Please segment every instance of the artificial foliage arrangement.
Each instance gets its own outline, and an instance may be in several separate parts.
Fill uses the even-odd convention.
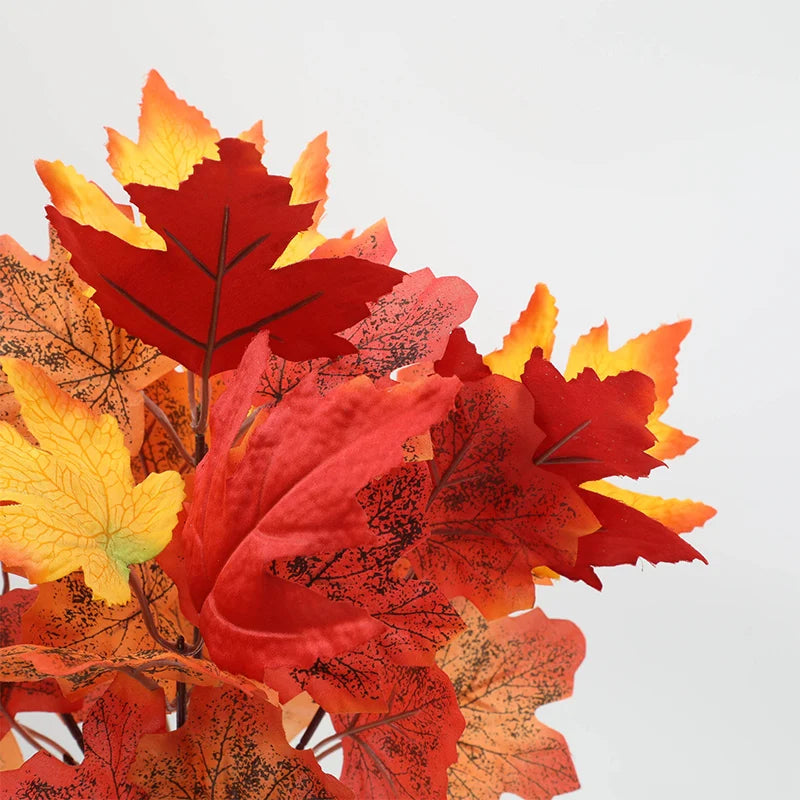
[[[464,280],[388,266],[396,252],[385,222],[329,240],[318,229],[327,198],[327,146],[324,134],[309,143],[288,178],[267,173],[261,125],[227,139],[152,72],[145,84],[137,142],[109,129],[108,162],[133,205],[122,205],[61,161],[36,163],[50,196],[51,252],[47,261],[29,255],[9,237],[0,238],[0,547],[4,579],[0,608],[0,757],[3,798],[224,799],[496,800],[504,791],[535,800],[575,790],[579,784],[565,740],[535,718],[539,706],[569,696],[585,645],[578,627],[535,608],[535,591],[557,591],[560,577],[601,587],[596,568],[625,564],[703,559],[682,536],[715,513],[702,503],[639,494],[607,481],[619,476],[643,478],[697,441],[662,420],[676,381],[676,355],[690,323],[668,324],[610,351],[605,323],[577,340],[562,371],[551,362],[557,313],[554,299],[541,283],[497,351],[481,356],[463,331],[477,295]],[[83,757],[16,718],[35,709],[59,716]],[[340,776],[325,773],[327,755],[342,750]],[[9,589],[8,572],[25,577],[32,587]],[[23,764],[20,740],[37,751]],[[335,733],[317,732],[327,714]]]

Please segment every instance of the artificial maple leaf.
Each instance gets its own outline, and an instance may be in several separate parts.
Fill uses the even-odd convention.
[[[587,369],[568,382],[543,355],[541,349],[534,348],[521,379],[535,400],[534,420],[546,435],[533,454],[535,463],[565,477],[575,484],[616,475],[640,478],[662,463],[646,453],[655,440],[646,427],[654,399],[653,383],[647,376],[637,372],[627,372],[600,380],[593,370]]]
[[[408,556],[418,574],[433,579],[449,597],[468,596],[489,616],[499,616],[533,604],[532,567],[568,565],[574,562],[579,537],[597,529],[597,520],[565,480],[533,464],[531,458],[545,436],[534,422],[534,402],[524,386],[501,376],[492,376],[463,386],[457,398],[455,411],[431,430],[435,458],[429,464],[433,489],[427,502],[426,523],[431,527],[430,536]]]
[[[68,713],[76,710],[80,703],[71,702],[66,699],[55,681],[51,680],[30,682],[18,681],[14,683],[7,682],[0,684],[0,705],[12,719],[19,712],[30,711],[50,711],[60,713]],[[16,588],[0,595],[0,649],[16,645],[22,642],[22,620],[24,613],[34,604],[39,589],[30,589]],[[0,737],[9,730],[9,723],[5,716],[0,715]]]
[[[338,258],[349,256],[368,259],[373,262],[389,265],[396,254],[396,248],[389,232],[387,223],[384,217],[366,229],[356,237],[353,231],[348,231],[343,237],[328,239],[314,249],[310,256],[312,258]]]
[[[108,136],[108,161],[115,177],[122,186],[130,183],[175,188],[190,175],[194,166],[204,158],[217,159],[217,141],[222,137],[200,111],[176,96],[156,70],[150,70],[142,94],[138,141],[134,142],[111,128],[106,128]],[[238,136],[241,140],[251,142],[262,152],[265,144],[260,122]]]
[[[92,705],[83,726],[85,749],[83,761],[76,766],[70,766],[43,752],[37,753],[20,768],[3,776],[4,797],[8,800],[32,800],[37,797],[52,800],[72,800],[79,797],[89,797],[99,800],[107,798],[117,800],[147,800],[147,792],[129,782],[126,776],[134,760],[137,744],[143,734],[159,734],[166,729],[164,698],[159,689],[148,689],[132,676],[118,674],[111,685]]]
[[[484,363],[473,344],[467,339],[465,331],[460,327],[454,329],[448,341],[447,347],[442,357],[434,362],[434,369],[436,373],[446,377],[455,375],[463,382],[477,381],[491,374],[489,367]]]
[[[86,287],[69,264],[69,256],[53,234],[49,262],[28,255],[11,237],[0,237],[0,353],[32,362],[43,368],[63,389],[100,412],[111,414],[117,418],[124,432],[127,446],[136,453],[142,441],[144,426],[143,404],[140,389],[172,370],[173,362],[106,320],[94,302],[85,295]],[[10,388],[3,377],[0,381],[0,417],[11,423],[18,422],[17,406]]]
[[[342,336],[353,344],[355,352],[333,360],[319,359],[308,362],[288,362],[273,353],[268,359],[259,387],[253,399],[254,404],[271,406],[278,402],[306,376],[314,372],[320,392],[324,393],[358,375],[365,375],[376,381],[384,380],[397,369],[418,362],[438,359],[443,353],[452,329],[469,316],[477,297],[473,289],[458,277],[436,278],[427,268],[407,275],[391,292],[371,305],[369,316],[343,332]]]
[[[356,797],[374,800],[447,800],[447,769],[457,758],[456,743],[464,728],[464,719],[459,710],[452,686],[446,675],[437,667],[425,668],[397,667],[394,671],[394,678],[389,706],[384,713],[374,714],[332,715],[333,725],[343,744],[344,758],[341,780],[354,791]]]
[[[130,468],[130,457],[115,419],[108,415],[96,416],[89,407],[64,393],[41,369],[12,358],[1,358],[1,364],[16,395],[27,427],[40,446],[32,445],[7,423],[0,423],[0,499],[15,503],[0,507],[0,561],[35,584],[55,580],[80,568],[95,598],[122,604],[130,598],[128,565],[152,558],[168,543],[183,497],[183,482],[174,471],[150,476],[135,487]]]
[[[209,660],[155,649],[141,652],[110,656],[100,656],[89,649],[79,650],[72,647],[50,647],[22,644],[0,649],[0,681],[33,682],[55,679],[69,701],[80,699],[96,686],[111,682],[116,671],[135,673],[150,686],[169,681],[208,686],[230,685],[247,694],[266,691],[264,686],[244,676],[226,672]]]
[[[308,666],[318,657],[331,656],[381,633],[385,626],[353,603],[332,601],[304,586],[267,574],[265,567],[272,561],[319,554],[372,543],[374,538],[355,493],[373,477],[403,462],[402,442],[426,429],[447,411],[457,387],[455,381],[438,377],[381,391],[363,376],[321,398],[311,383],[296,388],[288,398],[253,426],[239,453],[228,453],[242,425],[268,353],[265,336],[255,339],[212,415],[212,445],[198,469],[192,506],[183,534],[193,606],[200,610],[200,626],[212,656],[223,666],[260,679],[266,666]]]
[[[617,350],[611,351],[608,345],[608,327],[606,323],[593,329],[587,334],[581,337],[571,349],[565,372],[565,377],[570,378],[587,367],[592,368],[602,379],[629,370],[635,370],[650,376],[654,382],[656,397],[654,406],[648,420],[648,427],[657,440],[648,452],[657,459],[668,459],[686,452],[698,440],[667,424],[660,420],[668,406],[677,378],[677,355],[682,341],[689,331],[692,324],[687,320],[663,326],[630,340]]]
[[[611,497],[581,488],[579,494],[600,522],[601,529],[579,540],[575,564],[560,568],[561,574],[574,580],[581,580],[598,589],[603,586],[592,567],[636,564],[640,557],[652,563],[673,563],[698,559],[707,564],[705,557],[678,535],[678,532],[632,506]],[[714,510],[702,504],[693,504],[692,510],[684,508],[681,526],[690,530],[713,516]],[[670,516],[669,510],[678,501],[650,498],[658,515]],[[630,492],[635,503],[644,496]]]
[[[539,722],[535,716],[538,707],[571,695],[574,674],[584,655],[584,640],[579,628],[566,620],[550,620],[538,609],[520,615],[487,622],[470,604],[459,601],[457,605],[468,630],[441,650],[437,662],[452,681],[467,726],[458,743],[458,760],[449,770],[448,799],[453,800],[497,800],[503,792],[512,792],[527,800],[548,800],[556,795],[576,790],[579,786],[567,745],[560,734]]]
[[[289,178],[292,187],[291,204],[296,205],[315,203],[313,218],[309,228],[298,233],[275,262],[274,268],[279,268],[308,258],[315,249],[324,242],[325,238],[317,229],[323,213],[327,199],[327,178],[328,160],[327,133],[322,133],[309,143],[293,168]]]
[[[91,592],[77,572],[57,581],[45,584],[39,590],[36,601],[23,617],[21,642],[52,647],[72,647],[79,651],[91,650],[96,657],[119,657],[158,649],[145,624],[138,600],[132,599],[122,606],[110,606],[92,600]],[[176,586],[153,560],[132,568],[137,574],[160,634],[174,643],[181,635],[186,642],[193,641],[193,628],[180,613]],[[175,687],[173,682],[166,682],[163,687],[170,703],[174,698]]]
[[[555,340],[555,331],[557,315],[555,301],[545,284],[536,284],[534,292],[526,308],[504,338],[502,348],[491,353],[484,357],[484,361],[494,374],[503,375],[514,380],[519,380],[534,348],[541,348],[545,358],[550,360]]]
[[[395,573],[395,564],[428,535],[423,522],[425,502],[430,489],[425,465],[408,464],[372,481],[357,496],[376,538],[375,544],[316,556],[297,557],[268,565],[267,570],[273,575],[313,589],[331,600],[356,603],[387,627],[383,635],[334,657],[317,659],[310,667],[268,671],[266,680],[286,698],[302,687],[328,711],[385,710],[392,690],[393,664],[424,666],[433,664],[435,651],[462,629],[459,616],[435,584]]]
[[[99,186],[88,180],[73,167],[60,161],[39,160],[34,162],[37,174],[50,195],[51,201],[63,214],[81,224],[108,232],[136,247],[162,250],[166,248],[163,239],[144,223],[136,224],[130,207],[115,203]]]
[[[348,790],[332,777],[322,772],[310,752],[292,749],[286,742],[279,709],[257,697],[248,697],[230,688],[210,689],[199,688],[193,691],[186,723],[174,732],[143,736],[129,778],[146,790],[149,800],[173,800],[177,797],[193,798],[251,800],[348,800],[353,797]]]
[[[274,351],[286,357],[299,360],[322,355],[333,356],[353,351],[353,346],[335,334],[367,315],[366,301],[377,299],[403,278],[401,271],[353,258],[305,261],[277,270],[269,269],[294,236],[312,223],[313,205],[290,205],[291,187],[287,179],[266,174],[255,146],[233,138],[219,141],[220,161],[205,159],[176,190],[130,184],[126,189],[152,228],[167,241],[167,251],[138,249],[106,232],[80,225],[49,206],[48,214],[71,255],[74,268],[96,291],[94,298],[106,315],[204,377],[236,366],[253,335],[268,326]]]

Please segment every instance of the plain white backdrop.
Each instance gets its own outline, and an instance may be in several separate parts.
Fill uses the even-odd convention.
[[[564,582],[538,595],[545,611],[577,621],[588,639],[588,652],[571,699],[544,709],[541,718],[566,734],[582,781],[581,800],[792,798],[800,795],[797,754],[800,579],[796,505],[798,280],[800,197],[800,6],[793,2],[630,1],[516,2],[228,2],[50,2],[4,3],[0,12],[0,229],[40,256],[46,254],[45,195],[32,168],[33,158],[63,159],[125,200],[104,161],[104,124],[135,136],[141,85],[153,66],[180,95],[202,109],[224,134],[233,135],[264,117],[269,169],[285,175],[308,139],[329,130],[331,195],[322,230],[332,236],[386,216],[399,249],[396,266],[464,276],[481,296],[467,331],[484,351],[497,345],[538,281],[547,282],[560,304],[557,362],[580,333],[608,318],[613,345],[662,323],[691,316],[695,326],[680,355],[680,382],[666,420],[701,438],[701,443],[640,489],[707,501],[720,513],[691,539],[711,564],[606,569],[602,593]]]

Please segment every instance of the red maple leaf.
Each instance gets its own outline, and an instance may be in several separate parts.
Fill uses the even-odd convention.
[[[533,599],[532,568],[543,566],[554,568],[574,564],[578,537],[596,529],[597,521],[566,480],[533,464],[531,458],[545,436],[534,422],[534,403],[528,391],[521,384],[496,375],[463,386],[447,419],[431,429],[435,457],[429,464],[433,487],[427,503],[426,522],[430,527],[430,537],[408,556],[418,573],[437,582],[448,597],[467,596],[486,614],[493,617],[532,605]]]
[[[192,602],[200,613],[200,626],[213,658],[225,667],[260,679],[266,666],[309,666],[316,658],[335,655],[383,632],[385,626],[352,602],[327,599],[323,594],[266,572],[271,561],[319,554],[372,543],[375,536],[355,495],[369,480],[403,462],[403,441],[420,433],[445,414],[451,404],[458,382],[438,377],[381,391],[363,376],[320,398],[314,386],[301,386],[272,411],[256,420],[239,449],[229,452],[245,418],[268,352],[264,336],[254,341],[212,415],[212,446],[198,469],[192,506],[183,532]]]
[[[126,188],[131,198],[166,244],[166,250],[137,248],[111,234],[81,225],[49,206],[48,215],[71,254],[73,267],[97,291],[93,297],[107,317],[204,377],[236,366],[251,338],[261,329],[269,328],[272,348],[285,357],[296,360],[354,352],[351,344],[335,334],[367,315],[366,301],[375,300],[403,278],[402,271],[353,257],[307,260],[279,269],[270,269],[296,234],[312,225],[315,203],[292,205],[289,179],[267,174],[256,146],[238,139],[222,139],[218,144],[220,160],[205,159],[176,190],[130,183]]]
[[[425,465],[407,464],[372,482],[357,495],[377,540],[372,546],[353,548],[317,556],[309,556],[274,562],[268,568],[271,574],[313,589],[331,600],[355,602],[386,626],[382,636],[331,658],[319,658],[310,667],[269,671],[267,680],[286,700],[302,688],[328,711],[385,709],[392,687],[393,664],[427,666],[433,663],[436,650],[462,629],[460,618],[436,584],[410,577],[407,569],[396,570],[397,562],[427,536],[427,527],[423,524],[424,504],[430,489]]]
[[[50,800],[68,800],[79,797],[110,798],[117,800],[145,800],[148,794],[128,781],[127,774],[133,763],[139,738],[143,735],[164,732],[166,725],[164,697],[159,689],[148,690],[136,679],[120,672],[111,685],[92,705],[83,728],[85,755],[83,761],[76,766],[68,766],[52,756],[42,752],[37,753],[20,768],[3,774],[3,796],[11,800],[28,800],[41,797]]]
[[[533,351],[521,379],[535,400],[535,421],[545,434],[534,455],[535,463],[565,477],[575,484],[616,475],[623,475],[635,478],[646,476],[652,469],[662,463],[645,452],[656,440],[646,426],[655,398],[653,381],[642,373],[631,371],[608,377],[601,381],[593,370],[587,369],[568,382],[551,363],[544,358],[541,348],[537,347]]]
[[[356,797],[374,800],[447,800],[447,768],[457,760],[456,743],[464,728],[464,719],[459,710],[452,684],[438,667],[424,668],[396,667],[393,671],[391,698],[386,712],[375,714],[332,715],[332,719],[337,735],[343,739],[344,759],[341,781],[354,791]],[[324,753],[319,743],[317,749],[321,758]]]
[[[636,564],[640,557],[654,563],[673,563],[698,559],[707,563],[704,556],[670,528],[627,504],[595,492],[579,489],[579,494],[602,524],[599,530],[579,539],[577,559],[574,565],[559,570],[561,574],[573,580],[580,580],[600,590],[603,586],[592,567],[614,566],[622,564]]]

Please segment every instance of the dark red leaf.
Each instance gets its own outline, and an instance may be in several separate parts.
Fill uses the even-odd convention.
[[[366,301],[376,300],[401,280],[403,273],[390,267],[350,257],[299,262],[280,269],[270,269],[294,236],[311,225],[315,204],[290,205],[291,185],[287,178],[268,175],[255,145],[236,139],[223,139],[218,143],[220,160],[204,159],[177,190],[131,184],[125,188],[151,227],[166,241],[166,251],[137,248],[111,234],[83,226],[49,206],[48,213],[79,275],[97,290],[93,298],[107,317],[194,371],[207,375],[236,367],[248,343],[258,331],[268,327],[273,350],[287,358],[299,360],[325,355],[331,357],[354,351],[352,345],[335,334],[367,315]]]
[[[592,567],[613,566],[623,564],[635,564],[641,557],[652,563],[674,563],[698,559],[707,564],[705,557],[678,535],[664,525],[626,504],[594,492],[578,489],[580,495],[601,523],[600,530],[579,539],[577,559],[575,565],[559,571],[566,577],[576,580],[581,580],[600,590],[602,584]]]
[[[568,382],[544,356],[540,347],[533,350],[521,379],[535,400],[535,421],[545,434],[534,455],[535,462],[575,484],[615,475],[623,475],[635,478],[646,476],[651,470],[662,463],[645,452],[656,440],[645,425],[655,402],[654,382],[644,374],[631,371],[608,377],[601,381],[593,370],[587,369]]]
[[[436,373],[446,377],[455,376],[464,382],[476,381],[491,374],[491,370],[484,363],[473,344],[467,339],[465,331],[461,328],[456,328],[452,332],[445,351],[442,357],[433,364]]]

